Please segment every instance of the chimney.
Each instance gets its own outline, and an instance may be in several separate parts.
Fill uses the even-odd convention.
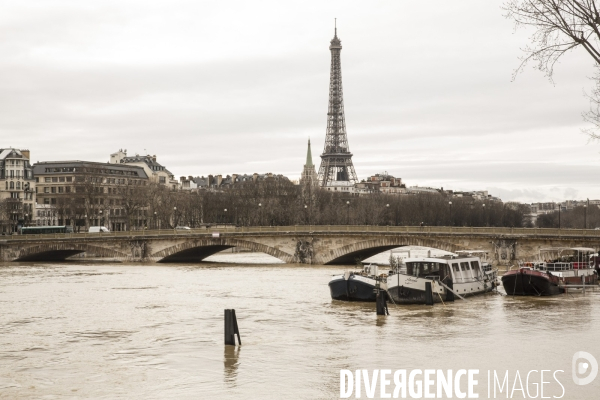
[[[30,159],[30,151],[28,150],[20,150],[22,154],[25,158]]]
[[[153,155],[152,158],[155,163],[156,161],[157,156],[155,155]]]

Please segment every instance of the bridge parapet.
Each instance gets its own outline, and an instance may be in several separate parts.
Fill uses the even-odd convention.
[[[400,233],[423,234],[480,235],[542,236],[600,238],[600,230],[590,229],[569,229],[535,228],[480,227],[416,226],[382,226],[360,225],[297,225],[293,226],[255,226],[247,227],[215,226],[207,228],[184,230],[173,229],[153,230],[118,231],[106,233],[77,233],[30,235],[20,235],[6,236],[5,239],[0,239],[0,243],[16,241],[27,241],[35,239],[80,238],[108,238],[170,236],[209,235],[235,233],[247,233],[251,234],[270,233],[299,233],[303,234],[320,233]]]

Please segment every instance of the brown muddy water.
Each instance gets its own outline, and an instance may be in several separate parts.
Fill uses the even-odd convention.
[[[390,316],[376,316],[374,304],[331,301],[327,283],[332,274],[340,272],[342,267],[270,264],[248,254],[254,265],[207,263],[195,265],[136,265],[75,262],[0,264],[0,399],[42,398],[129,399],[334,399],[340,397],[340,370],[373,369],[479,369],[479,398],[487,398],[487,370],[509,371],[511,388],[518,370],[524,383],[529,370],[564,370],[557,375],[565,390],[564,399],[599,399],[600,377],[587,386],[574,385],[571,375],[571,359],[576,351],[587,351],[600,360],[600,290],[548,298],[521,298],[490,294],[435,307],[389,305]],[[236,308],[243,346],[239,347],[223,346],[223,313],[225,308]],[[545,396],[561,396],[560,386],[548,383]],[[526,398],[518,390],[511,398]],[[541,381],[534,373],[532,381]]]

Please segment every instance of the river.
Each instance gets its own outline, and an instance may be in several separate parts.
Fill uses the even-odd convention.
[[[327,284],[331,275],[340,271],[342,267],[276,264],[260,255],[225,255],[220,259],[194,265],[96,263],[76,261],[61,263],[22,263],[0,264],[0,398],[13,399],[43,398],[146,399],[334,399],[340,397],[340,370],[374,369],[479,369],[479,398],[487,398],[487,371],[509,372],[510,387],[518,370],[525,386],[525,375],[531,370],[563,370],[557,375],[564,388],[564,399],[598,399],[600,377],[587,386],[575,386],[571,377],[571,358],[576,351],[587,351],[600,360],[600,290],[548,298],[521,298],[490,294],[444,305],[426,306],[389,306],[390,316],[376,316],[374,304],[345,303],[331,300]],[[239,347],[223,346],[223,312],[228,307],[236,310],[243,345]],[[561,388],[548,374],[545,396],[561,395]],[[533,396],[532,382],[541,381],[534,372],[529,387]],[[512,398],[524,398],[518,390]],[[252,264],[239,263],[241,257]]]

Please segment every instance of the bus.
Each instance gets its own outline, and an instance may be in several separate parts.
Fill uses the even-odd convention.
[[[44,234],[67,233],[73,233],[73,227],[69,225],[67,226],[45,226],[23,227],[21,229],[21,234]]]

